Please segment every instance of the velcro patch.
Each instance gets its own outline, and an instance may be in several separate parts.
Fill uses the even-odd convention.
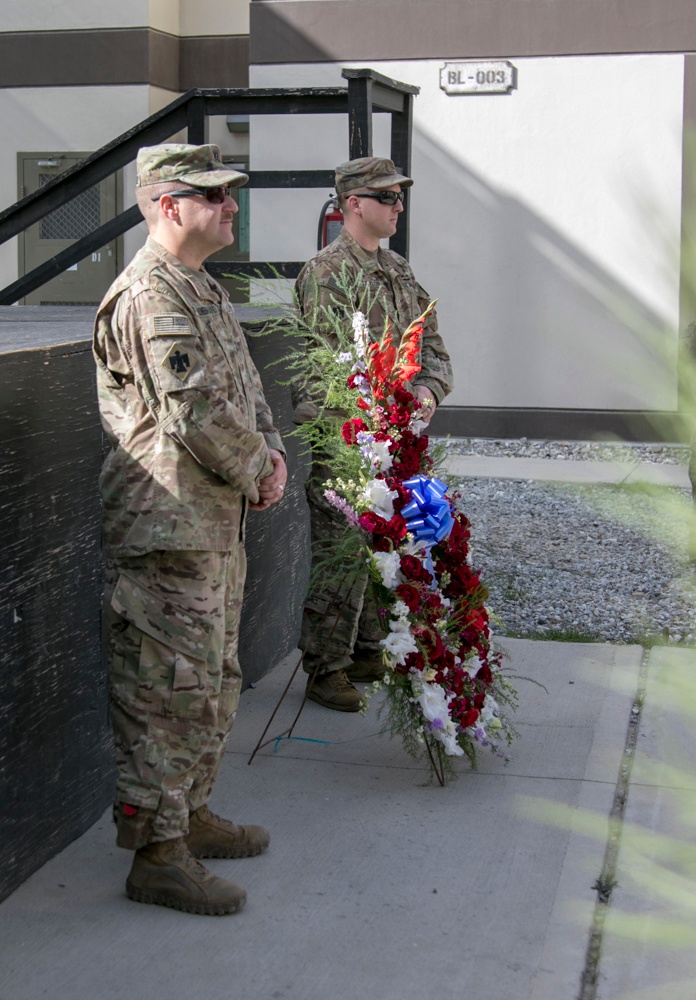
[[[186,316],[175,314],[163,314],[152,317],[152,331],[155,336],[162,335],[169,335],[173,334],[184,335],[192,333],[192,328],[190,320]]]
[[[202,306],[196,306],[195,309],[196,313],[200,316],[206,316],[214,314],[218,312],[218,307],[214,305],[206,305]]]
[[[185,382],[189,376],[200,363],[197,355],[188,348],[179,343],[175,343],[166,354],[164,359],[162,365],[167,371],[177,377],[181,382]]]

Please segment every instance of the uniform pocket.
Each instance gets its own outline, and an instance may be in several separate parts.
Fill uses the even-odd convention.
[[[208,675],[206,661],[208,657],[214,630],[212,623],[167,597],[154,593],[126,573],[121,573],[111,603],[114,610],[141,634],[136,697],[139,703],[154,713],[198,720],[202,714],[208,699]]]

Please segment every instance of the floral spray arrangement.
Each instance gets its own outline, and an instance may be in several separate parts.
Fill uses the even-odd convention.
[[[353,544],[351,557],[366,560],[386,635],[382,642],[385,674],[372,688],[386,692],[384,707],[392,734],[400,735],[409,754],[426,762],[441,785],[453,774],[452,760],[465,755],[475,767],[479,748],[488,748],[503,758],[502,745],[510,745],[514,732],[504,710],[516,706],[517,694],[502,668],[502,653],[494,647],[486,601],[488,593],[472,563],[469,547],[470,523],[448,494],[448,486],[436,476],[419,401],[408,387],[420,370],[419,357],[423,330],[435,302],[410,324],[397,344],[388,321],[380,338],[374,340],[363,311],[355,310],[341,321],[335,310],[330,338],[314,336],[304,348],[303,366],[318,406],[316,420],[303,427],[304,435],[336,474],[324,483],[324,496],[344,517],[359,545]],[[334,414],[334,421],[324,419],[327,412]]]

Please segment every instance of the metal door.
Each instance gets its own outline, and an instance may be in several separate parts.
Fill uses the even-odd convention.
[[[83,192],[64,205],[50,213],[23,233],[19,239],[19,265],[20,275],[26,274],[101,225],[117,214],[117,179],[114,175]],[[119,271],[120,240],[115,240],[76,264],[24,298],[22,304],[97,305]],[[50,180],[86,157],[87,153],[48,154],[34,153],[19,153],[20,198],[44,186]]]

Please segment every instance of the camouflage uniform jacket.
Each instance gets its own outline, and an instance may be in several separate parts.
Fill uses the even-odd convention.
[[[192,270],[150,238],[109,290],[97,312],[93,345],[101,420],[111,446],[100,477],[105,548],[111,556],[137,556],[153,550],[191,550],[228,551],[239,542],[246,501],[258,501],[258,482],[274,470],[268,448],[284,450],[244,338],[225,290],[203,271]]]
[[[374,337],[381,337],[386,317],[391,319],[395,332],[400,335],[425,309],[431,300],[427,293],[420,285],[407,261],[394,252],[380,247],[376,252],[367,251],[343,228],[339,236],[305,264],[297,279],[296,290],[302,314],[307,318],[316,312],[343,305],[359,308],[359,303],[349,303],[342,285],[355,286],[359,295],[363,281],[368,300],[373,303],[367,318]],[[434,312],[424,330],[420,360],[423,369],[413,380],[415,385],[426,385],[439,405],[452,389],[452,369],[448,353],[438,331],[437,318]]]

